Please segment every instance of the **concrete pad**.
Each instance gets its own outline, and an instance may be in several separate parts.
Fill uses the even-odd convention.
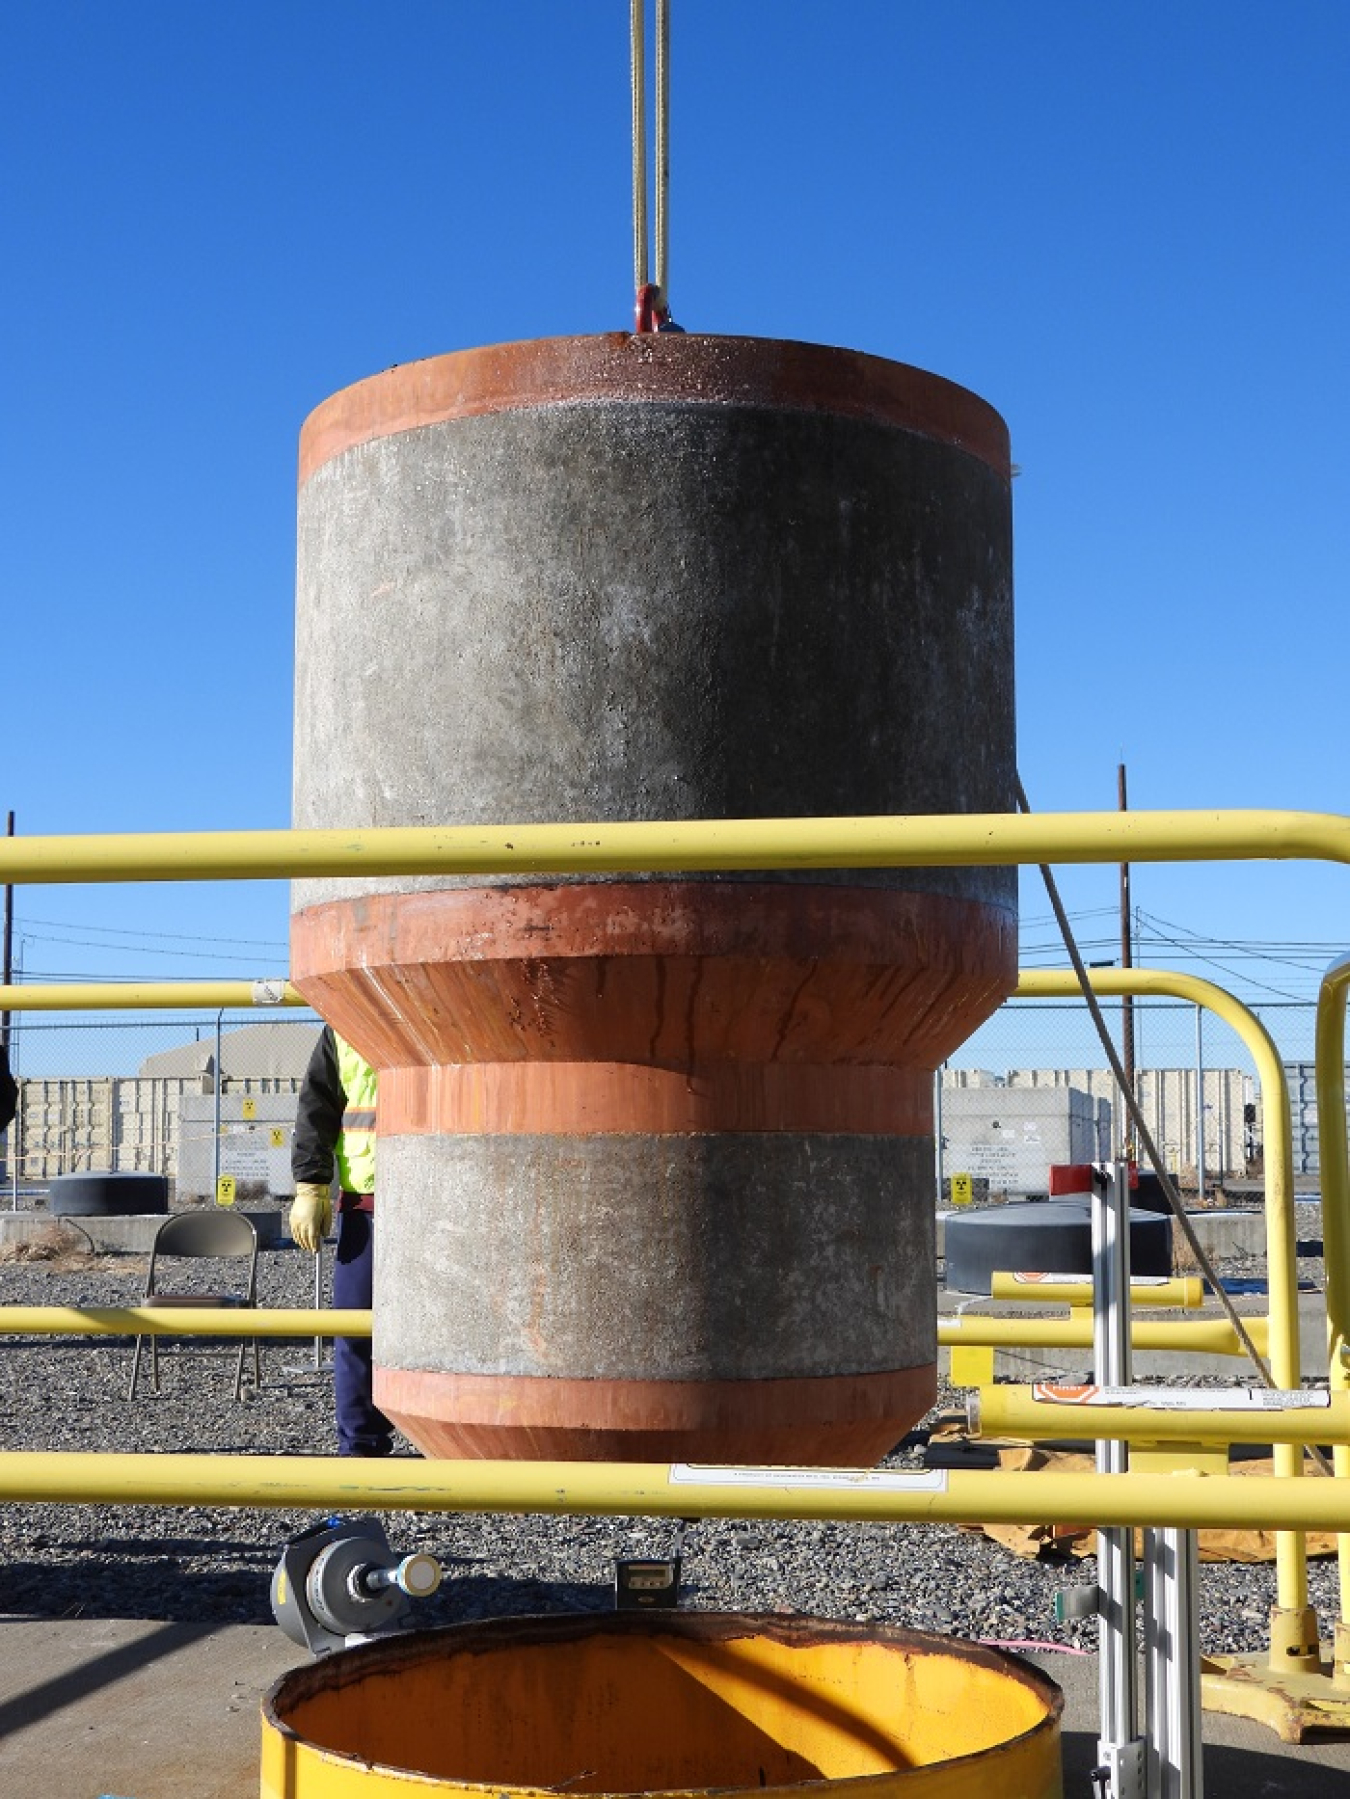
[[[1325,1799],[1350,1789],[1350,1739],[1343,1737],[1298,1745],[1285,1744],[1268,1729],[1245,1718],[1205,1710],[1202,1716],[1204,1779],[1209,1799]],[[1033,1651],[1026,1656],[1060,1685],[1065,1694],[1062,1743],[1065,1799],[1095,1792],[1089,1776],[1097,1761],[1096,1742],[1099,1714],[1099,1664],[1097,1656]]]
[[[109,1794],[127,1799],[256,1799],[259,1786],[260,1702],[271,1682],[306,1656],[275,1627],[170,1624],[142,1621],[52,1621],[9,1617],[0,1621],[0,1793],[10,1799],[83,1799]]]

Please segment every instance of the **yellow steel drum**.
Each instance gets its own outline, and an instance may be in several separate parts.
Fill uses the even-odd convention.
[[[1051,1680],[1020,1659],[962,1640],[923,1633],[799,1618],[670,1612],[498,1620],[385,1639],[300,1667],[276,1683],[264,1703],[261,1799],[412,1799],[459,1794],[479,1799],[591,1794],[762,1794],[819,1782],[846,1785],[848,1799],[1008,1799],[1061,1799],[1061,1691]]]

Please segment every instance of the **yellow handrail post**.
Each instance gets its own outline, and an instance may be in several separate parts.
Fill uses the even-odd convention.
[[[1266,1219],[1269,1327],[1267,1353],[1275,1386],[1286,1389],[1298,1387],[1301,1377],[1297,1291],[1297,1237],[1293,1197],[1292,1121],[1287,1086],[1277,1048],[1261,1022],[1235,998],[1208,981],[1175,972],[1133,969],[1089,970],[1093,991],[1107,995],[1152,993],[1184,998],[1207,1008],[1230,1025],[1252,1054],[1262,1097],[1266,1152]],[[1284,1672],[1315,1668],[1320,1662],[1316,1614],[1308,1604],[1306,1545],[1302,1537],[1282,1532],[1276,1538],[1277,1595],[1271,1618],[1270,1666]],[[1018,981],[1017,996],[1065,996],[1079,992],[1076,975],[1066,971],[1029,971]],[[1280,1476],[1295,1477],[1302,1473],[1303,1453],[1296,1444],[1275,1445],[1275,1469]]]
[[[1330,1386],[1334,1394],[1350,1389],[1350,1370],[1345,1359],[1350,1336],[1350,1170],[1348,1166],[1345,1079],[1346,1004],[1350,986],[1350,956],[1334,962],[1325,973],[1320,987],[1316,1021],[1315,1062]],[[1333,1645],[1333,1677],[1337,1685],[1350,1688],[1350,1534],[1338,1534],[1339,1610]],[[1350,1447],[1338,1443],[1333,1451],[1333,1465],[1338,1478],[1350,1478]]]

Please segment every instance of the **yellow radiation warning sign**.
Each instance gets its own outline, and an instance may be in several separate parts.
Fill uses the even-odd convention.
[[[954,1205],[970,1205],[973,1200],[973,1177],[968,1173],[954,1173],[951,1178],[951,1200]]]
[[[276,1149],[284,1148],[286,1140],[286,1133],[284,1127],[273,1127],[269,1133],[269,1144],[271,1148]]]
[[[236,1178],[232,1175],[225,1174],[218,1177],[216,1184],[216,1204],[223,1206],[234,1206],[236,1198]]]
[[[241,1116],[244,1121],[252,1121],[256,1119],[257,1113],[257,1103],[255,1097],[243,1097],[241,1104]]]

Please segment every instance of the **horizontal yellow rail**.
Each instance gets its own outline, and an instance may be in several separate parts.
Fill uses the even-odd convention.
[[[1089,1439],[1274,1444],[1350,1444],[1350,1392],[1329,1395],[1330,1404],[1310,1406],[1296,1403],[1285,1409],[1240,1409],[1172,1410],[1160,1405],[1126,1406],[1056,1402],[1038,1399],[1028,1387],[997,1386],[978,1390],[967,1403],[971,1434],[1041,1441],[1069,1437]]]
[[[191,982],[0,984],[0,1012],[39,1011],[191,1009],[248,1009],[260,1007],[304,1007],[307,1002],[289,982],[279,977],[270,981]]]
[[[991,1298],[1029,1304],[1053,1304],[1077,1307],[1091,1307],[1095,1290],[1090,1279],[1065,1281],[1029,1280],[1010,1272],[994,1272],[991,1277]],[[1203,1305],[1203,1281],[1198,1277],[1183,1276],[1149,1282],[1141,1279],[1131,1283],[1131,1306],[1164,1309],[1196,1310]]]
[[[66,1336],[71,1335],[182,1335],[237,1338],[242,1335],[272,1338],[329,1336],[371,1337],[372,1313],[368,1310],[165,1307],[60,1307],[0,1306],[0,1335]]]
[[[0,884],[295,878],[347,875],[627,872],[1059,863],[1305,859],[1350,863],[1350,816],[1283,810],[1189,811],[877,816],[797,819],[548,824],[0,838]]]
[[[0,1335],[118,1335],[153,1334],[281,1337],[318,1335],[360,1337],[372,1334],[372,1312],[367,1310],[207,1308],[80,1307],[0,1305]],[[938,1320],[938,1340],[941,1346],[1092,1349],[1091,1318],[989,1317],[968,1313]],[[1133,1320],[1132,1341],[1135,1348],[1235,1355],[1244,1354],[1231,1326],[1223,1319],[1169,1320]],[[1264,1347],[1268,1321],[1257,1316],[1246,1321],[1258,1348]]]
[[[1092,1318],[1086,1315],[1063,1318],[1027,1317],[990,1317],[965,1312],[958,1317],[940,1317],[938,1323],[938,1343],[944,1347],[991,1347],[1002,1348],[1093,1349]],[[1234,1330],[1226,1319],[1133,1320],[1131,1324],[1131,1344],[1137,1350],[1181,1350],[1187,1352],[1246,1356]],[[1252,1316],[1243,1321],[1258,1349],[1265,1352],[1269,1331],[1268,1319]]]
[[[0,1502],[250,1506],[333,1511],[402,1509],[438,1512],[526,1512],[551,1514],[809,1519],[861,1522],[1026,1523],[1082,1520],[1099,1527],[1240,1528],[1258,1525],[1286,1530],[1333,1530],[1344,1523],[1345,1495],[1341,1482],[1260,1477],[942,1471],[726,1469],[645,1464],[538,1463],[200,1455],[15,1452],[0,1454]]]

